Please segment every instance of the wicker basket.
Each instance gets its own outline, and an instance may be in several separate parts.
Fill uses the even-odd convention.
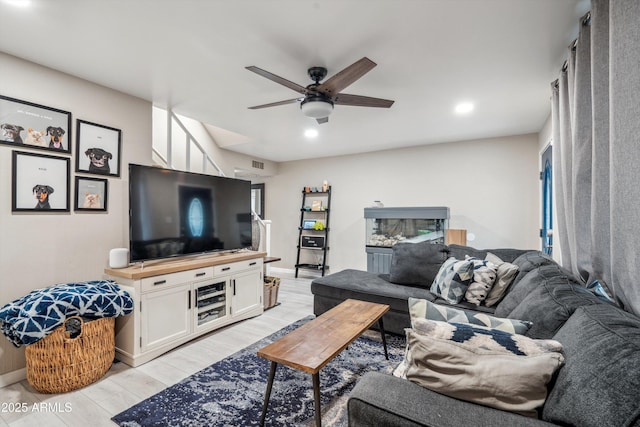
[[[114,360],[115,352],[114,318],[103,318],[87,322],[77,316],[66,318],[65,323],[50,334],[38,342],[25,346],[27,380],[38,391],[44,393],[59,393],[66,392],[83,387],[96,381],[108,371]],[[80,334],[74,338],[70,338],[66,330],[66,323],[73,318],[79,319],[81,324]]]
[[[263,303],[264,309],[271,308],[277,304],[278,292],[281,279],[277,277],[271,276],[264,276],[264,296]]]

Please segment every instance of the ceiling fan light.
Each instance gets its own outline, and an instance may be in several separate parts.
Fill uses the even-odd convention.
[[[304,115],[316,119],[325,118],[329,116],[333,109],[333,104],[330,100],[319,98],[309,98],[302,101],[300,107]]]

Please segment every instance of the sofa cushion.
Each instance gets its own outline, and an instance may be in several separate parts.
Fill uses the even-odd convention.
[[[421,298],[433,301],[436,297],[427,289],[418,287],[397,285],[388,281],[387,275],[351,269],[346,269],[332,274],[314,279],[311,284],[311,290],[314,296],[328,297],[332,299],[343,300],[351,298],[390,305],[392,310],[408,313],[407,301],[409,297]]]
[[[380,372],[367,372],[356,384],[349,396],[348,405],[348,426],[353,427],[418,427],[422,426],[437,427],[477,426],[479,425],[495,427],[553,427],[554,425],[538,419],[526,418],[516,414],[463,401],[432,391],[415,383]]]
[[[473,278],[473,261],[461,260],[451,257],[442,264],[434,280],[430,290],[433,294],[438,296],[453,304],[460,302],[463,298],[467,289]]]
[[[488,261],[492,263],[496,266],[496,280],[484,302],[487,307],[495,306],[503,297],[516,276],[519,270],[517,265],[504,261],[496,255],[490,252],[488,252],[485,258]]]
[[[399,243],[393,246],[391,263],[389,271],[390,281],[397,284],[420,286],[428,288],[430,287],[443,262],[448,258],[448,250],[446,245],[429,243],[430,242],[421,242],[417,243]]]
[[[539,251],[529,251],[517,257],[517,258],[511,262],[518,267],[519,271],[511,286],[516,284],[528,273],[536,268],[546,265],[557,264],[551,257]]]
[[[547,394],[547,386],[555,371],[564,363],[560,343],[550,340],[532,340],[524,336],[468,324],[436,322],[417,318],[413,329],[407,329],[406,378],[430,389],[452,397],[537,418],[536,408],[542,406]]]
[[[512,317],[510,314],[527,296],[531,292],[545,281],[551,278],[562,278],[562,283],[570,283],[579,284],[567,275],[565,270],[557,264],[553,263],[535,268],[529,271],[519,281],[512,284],[507,294],[496,307],[495,312],[498,317]],[[559,283],[557,280],[553,283]]]
[[[466,260],[473,262],[473,278],[465,294],[464,299],[473,304],[478,306],[486,299],[496,280],[497,274],[497,269],[495,265],[488,261],[472,257],[466,257]]]
[[[511,333],[524,334],[528,331],[531,326],[531,322],[513,319],[499,318],[482,313],[458,309],[436,304],[423,299],[409,298],[408,304],[410,316],[413,324],[414,319],[421,318],[437,321],[474,324],[488,327]]]
[[[462,260],[466,256],[482,259],[490,252],[496,255],[505,261],[512,262],[523,254],[530,252],[539,252],[537,251],[507,248],[487,249],[478,249],[468,246],[454,244],[448,245],[449,256],[453,256]]]
[[[562,343],[566,357],[566,364],[559,372],[553,388],[550,392],[542,413],[543,419],[562,425],[597,426],[640,426],[640,322],[639,318],[609,304],[604,303],[580,307],[575,312],[558,332],[554,338]]]
[[[586,305],[599,304],[606,304],[585,288],[571,282],[564,276],[557,276],[545,280],[525,297],[523,301],[510,313],[509,317],[530,321],[534,324],[525,335],[538,339],[547,339],[552,338],[564,323],[568,320],[578,307]]]

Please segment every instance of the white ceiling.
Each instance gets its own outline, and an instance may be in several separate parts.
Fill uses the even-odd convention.
[[[0,50],[5,52],[144,99],[204,123],[221,147],[273,161],[284,161],[426,144],[538,132],[549,114],[550,82],[555,79],[566,56],[566,48],[576,34],[578,18],[589,9],[589,0],[54,0],[31,0],[30,8],[13,7],[8,0],[0,0]],[[326,125],[303,116],[297,103],[253,111],[246,107],[297,97],[297,93],[244,69],[252,64],[304,86],[312,82],[305,71],[311,66],[325,66],[329,77],[365,55],[379,65],[344,91],[348,93],[396,100],[391,109],[336,106]],[[475,111],[464,117],[453,114],[454,105],[464,100],[475,102]],[[318,128],[320,135],[311,141],[302,135],[307,128]]]

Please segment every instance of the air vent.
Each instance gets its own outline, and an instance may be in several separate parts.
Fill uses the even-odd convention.
[[[253,160],[252,163],[252,167],[258,169],[264,169],[264,163],[259,161]]]

